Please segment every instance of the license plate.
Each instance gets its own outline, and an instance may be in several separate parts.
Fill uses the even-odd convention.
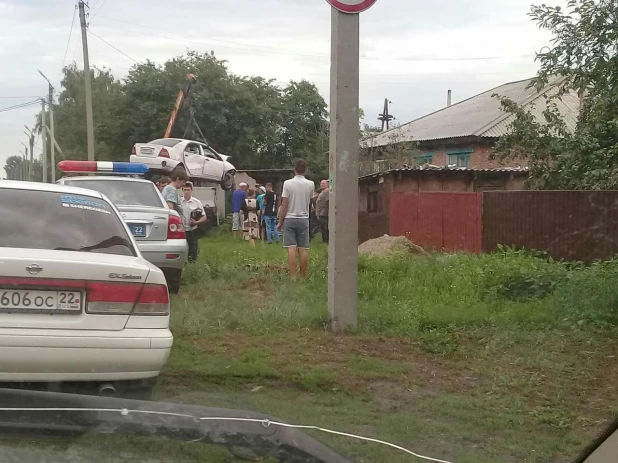
[[[75,291],[18,290],[10,289],[0,289],[0,309],[4,312],[9,312],[14,311],[18,312],[59,311],[80,312],[82,304],[82,293]]]
[[[144,237],[146,236],[145,227],[144,225],[129,225],[130,230],[133,236],[138,237]]]

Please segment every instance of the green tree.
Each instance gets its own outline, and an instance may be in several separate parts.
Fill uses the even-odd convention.
[[[28,180],[28,163],[24,160],[22,156],[15,155],[7,158],[4,168],[7,180]],[[38,160],[34,160],[33,167],[33,181],[42,181],[42,163]]]
[[[231,156],[236,168],[289,168],[294,158],[304,156],[309,160],[311,170],[322,175],[328,171],[328,128],[326,103],[314,85],[306,81],[292,82],[284,88],[276,86],[273,81],[258,77],[237,76],[229,72],[224,61],[211,54],[190,52],[159,65],[149,62],[134,65],[123,82],[116,80],[109,70],[94,70],[92,78],[95,121],[96,157],[105,160],[127,160],[133,144],[163,137],[177,95],[188,73],[196,74],[198,80],[177,120],[171,136],[197,139],[199,134],[190,123],[190,110],[206,139],[217,151]],[[86,134],[83,72],[71,65],[64,70],[63,91],[55,109],[57,139],[68,159],[84,159],[86,155]]]
[[[4,167],[7,179],[12,180],[19,180],[23,179],[23,174],[24,170],[23,163],[23,158],[20,156],[11,156],[7,158],[7,159]]]
[[[95,147],[95,154],[98,160],[126,160],[130,153],[131,147],[130,139],[131,129],[127,122],[131,121],[122,83],[114,78],[109,70],[93,69],[91,75],[94,119]],[[64,153],[65,157],[69,159],[87,159],[87,133],[86,129],[84,71],[78,70],[74,64],[64,69],[62,84],[63,90],[60,95],[58,104],[54,105],[55,131],[55,136]]]
[[[281,119],[277,132],[278,137],[276,155],[276,164],[282,166],[291,166],[296,158],[306,158],[312,175],[317,178],[328,178],[328,158],[329,142],[328,138],[329,128],[327,119],[328,115],[326,103],[313,83],[303,80],[299,82],[292,81],[282,92],[280,115]]]
[[[499,140],[493,155],[499,159],[526,158],[531,168],[530,187],[541,189],[617,189],[618,183],[618,3],[610,0],[569,0],[566,12],[562,8],[543,5],[532,7],[530,15],[540,28],[552,31],[553,37],[549,49],[537,55],[541,67],[533,84],[538,90],[559,75],[560,92],[551,98],[541,120],[507,98],[501,98],[503,109],[516,116],[512,132]],[[562,97],[568,92],[576,92],[585,98],[575,131],[570,132],[553,99]]]

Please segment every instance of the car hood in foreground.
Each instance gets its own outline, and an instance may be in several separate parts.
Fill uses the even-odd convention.
[[[351,462],[317,440],[298,430],[279,425],[280,421],[268,416],[250,411],[225,409],[175,404],[46,392],[0,389],[0,407],[8,407],[1,411],[0,433],[47,437],[51,434],[110,434],[157,437],[225,446],[229,448],[236,447],[248,448],[264,458],[274,458],[280,461],[304,463],[349,463]]]

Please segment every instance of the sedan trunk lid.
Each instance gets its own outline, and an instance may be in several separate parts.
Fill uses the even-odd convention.
[[[96,299],[101,299],[102,292],[107,292],[106,298],[110,301],[115,298],[117,303],[123,303],[121,294],[139,293],[150,272],[150,266],[140,258],[117,255],[86,252],[3,248],[0,260],[0,328],[32,328],[76,330],[123,330],[130,315],[88,314],[88,307]],[[109,297],[112,292],[115,296]]]

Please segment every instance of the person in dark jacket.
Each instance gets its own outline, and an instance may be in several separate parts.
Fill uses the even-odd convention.
[[[319,194],[318,192],[314,192],[313,196],[310,201],[310,208],[309,227],[310,239],[312,239],[319,230],[319,222],[317,214],[317,199]]]

